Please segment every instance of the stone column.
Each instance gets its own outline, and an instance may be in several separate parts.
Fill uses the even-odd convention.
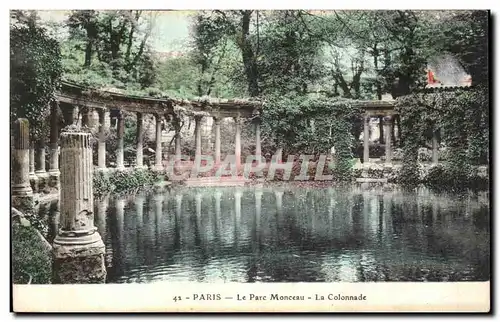
[[[159,171],[163,170],[162,159],[162,138],[161,119],[161,115],[157,114],[155,114],[156,122],[156,138],[155,159],[155,164],[154,169],[158,171]]]
[[[368,163],[369,161],[369,127],[370,117],[367,115],[365,115],[364,118],[364,132],[363,136],[364,140],[363,149],[363,159],[364,163]]]
[[[59,168],[59,161],[58,140],[59,132],[58,125],[59,127],[58,116],[58,103],[51,103],[50,140],[50,150],[49,173],[49,177],[50,185],[54,187],[59,187],[59,177],[60,173]]]
[[[221,119],[218,117],[214,117],[215,133],[215,147],[214,145],[215,153],[215,164],[220,164],[221,160],[221,146],[220,127]]]
[[[123,112],[120,111],[117,118],[117,137],[118,145],[117,143],[116,162],[116,169],[121,170],[125,169],[124,164],[124,126],[125,128],[124,117]]]
[[[387,116],[383,118],[384,125],[383,123],[385,135],[385,151],[386,157],[385,164],[389,166],[392,162],[392,123],[393,119],[392,116]]]
[[[35,151],[34,144],[31,140],[30,142],[29,155],[29,176],[30,184],[34,193],[38,192],[38,179],[35,173]]]
[[[35,173],[37,177],[38,182],[38,188],[37,186],[39,192],[43,192],[48,184],[48,174],[46,170],[45,155],[45,140],[42,136],[38,141],[36,145],[35,154]]]
[[[201,124],[202,116],[196,116],[194,117],[195,121],[195,128],[194,132],[195,138],[195,165],[197,161],[201,156],[202,151],[201,146]]]
[[[261,140],[260,121],[260,117],[255,123],[255,133],[256,145],[255,152],[256,156],[259,161],[260,162],[262,154],[261,149]]]
[[[432,134],[432,163],[434,164],[438,164],[439,159],[438,154],[439,145],[438,140],[437,130],[434,130]]]
[[[81,109],[79,106],[73,106],[73,113],[72,111],[73,119],[72,124],[79,126],[83,125],[81,123],[80,115]]]
[[[235,148],[236,168],[238,173],[241,167],[241,124],[242,120],[239,116],[234,118],[235,120]]]
[[[29,154],[29,170],[30,180],[33,176],[34,177],[36,178],[35,171],[35,151],[33,143],[30,143]]]
[[[45,157],[45,140],[44,138],[40,138],[37,142],[36,146],[35,165],[35,174],[39,177],[45,177],[47,174],[46,170]]]
[[[14,136],[14,144],[12,168],[12,176],[13,182],[12,189],[13,205],[21,211],[29,210],[30,212],[33,199],[32,198],[33,191],[30,184],[29,171],[29,124],[28,120],[24,118],[20,118],[15,121],[13,132]],[[22,206],[28,200],[27,208]]]
[[[93,204],[92,167],[92,149],[89,141],[91,133],[77,132],[63,132],[60,137],[61,147],[61,164],[60,225],[60,229],[53,243],[53,283],[73,284],[86,283],[105,283],[106,271],[104,259],[105,247],[101,237],[94,225]]]
[[[143,168],[143,139],[144,135],[143,130],[143,114],[138,112],[137,115],[137,121],[136,142],[136,167],[139,168]]]
[[[102,169],[106,169],[106,118],[109,118],[109,112],[103,109],[99,109],[98,111],[99,117],[99,122],[98,145],[98,168],[102,170]]]

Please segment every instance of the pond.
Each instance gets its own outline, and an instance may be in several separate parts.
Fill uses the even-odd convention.
[[[409,192],[398,189],[387,190],[380,188],[362,189],[358,187],[302,187],[290,185],[270,187],[177,188],[162,194],[141,194],[125,196],[111,196],[95,201],[95,223],[106,245],[107,283],[152,283],[156,281],[227,282],[336,282],[397,281],[477,281],[490,280],[490,239],[489,196],[487,192],[454,194],[446,193],[434,193],[423,187]]]

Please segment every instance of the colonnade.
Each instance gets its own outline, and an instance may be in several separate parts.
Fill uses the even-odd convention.
[[[387,115],[382,118],[382,122],[385,144],[385,165],[391,165],[393,156],[393,148],[394,142],[392,142],[392,134],[394,130],[394,123],[395,115]],[[370,137],[369,133],[370,125],[370,119],[376,115],[370,113],[366,113],[364,117],[363,142],[363,163],[367,164],[370,162],[369,149]],[[432,163],[437,165],[438,161],[438,152],[439,148],[438,135],[438,131],[434,130],[432,138]],[[398,127],[398,131],[400,130]]]
[[[57,104],[52,104],[51,109],[50,138],[49,171],[46,171],[45,162],[45,143],[42,139],[36,143],[36,150],[33,145],[30,151],[30,174],[32,178],[46,177],[50,174],[58,175],[59,171],[58,140],[59,132],[57,110]],[[111,115],[110,110],[102,108],[96,108],[98,115],[97,156],[97,168],[102,170],[107,168],[106,163],[106,135],[108,131],[106,118],[116,118],[117,138],[116,161],[115,169],[125,170],[124,155],[124,143],[125,119],[123,109]],[[195,125],[194,133],[195,141],[195,150],[194,161],[199,160],[203,152],[209,151],[202,151],[202,143],[201,124],[203,117],[212,117],[215,135],[214,154],[215,164],[221,163],[221,122],[223,117],[216,115],[194,115]],[[155,153],[154,164],[149,166],[154,170],[160,171],[164,170],[162,144],[162,120],[169,115],[155,114]],[[72,106],[61,107],[65,120],[65,124],[76,124],[80,122],[84,126],[89,126],[93,109],[89,108],[78,109]],[[145,168],[143,151],[144,137],[144,113],[136,112],[137,117],[136,140],[136,154],[134,168]],[[235,126],[234,140],[235,144],[234,152],[237,166],[241,167],[241,135],[243,120],[242,116],[234,116]],[[175,160],[181,160],[181,127],[174,121],[175,141]],[[255,133],[256,146],[255,155],[261,157],[260,126],[260,118],[256,118],[253,122]]]

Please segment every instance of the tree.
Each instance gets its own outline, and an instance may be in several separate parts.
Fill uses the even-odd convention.
[[[121,87],[128,86],[146,88],[155,83],[155,71],[156,65],[153,59],[149,41],[156,17],[155,13],[150,12],[146,14],[140,10],[120,10],[110,11],[74,10],[68,18],[66,24],[70,30],[69,39],[63,44],[69,47],[65,60],[78,60],[79,56],[74,51],[83,51],[84,55],[81,70],[72,65],[72,69],[67,69],[66,75],[69,79],[94,85],[102,83],[101,78],[106,83]]]
[[[45,29],[37,26],[36,15],[31,14],[27,15],[21,12],[15,12],[15,23],[11,24],[10,35],[10,90],[11,122],[20,117],[27,118],[30,123],[30,132],[36,139],[44,134],[46,122],[42,121],[48,115],[49,103],[53,100],[54,92],[58,88],[62,71],[60,50],[58,42],[47,35]]]

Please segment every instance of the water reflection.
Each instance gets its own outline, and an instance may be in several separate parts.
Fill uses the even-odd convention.
[[[426,189],[411,192],[353,188],[317,188],[275,187],[211,188],[182,188],[160,195],[139,194],[125,197],[113,196],[95,201],[95,224],[106,245],[106,259],[109,283],[144,283],[162,280],[210,282],[307,281],[430,281],[489,280],[489,197],[487,193],[454,195],[433,193]],[[44,213],[57,214],[57,203],[43,209]],[[57,224],[56,218],[48,231],[55,231]]]

